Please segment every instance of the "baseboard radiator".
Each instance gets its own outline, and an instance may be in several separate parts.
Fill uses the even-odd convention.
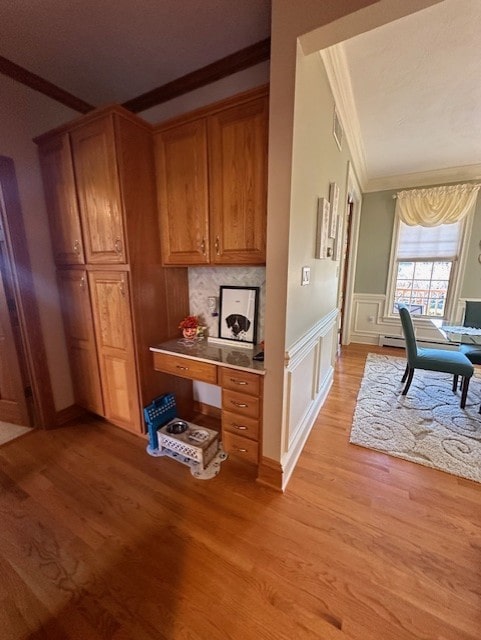
[[[400,348],[405,349],[405,339],[401,336],[379,335],[379,346],[383,346],[396,347]],[[417,343],[419,347],[430,348],[453,350],[457,350],[459,347],[455,344],[450,344],[446,342],[432,340],[419,340],[418,338]]]

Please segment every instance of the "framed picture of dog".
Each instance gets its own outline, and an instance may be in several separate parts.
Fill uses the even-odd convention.
[[[259,287],[235,286],[221,286],[219,300],[219,338],[240,343],[250,343],[254,346],[257,342],[257,330],[259,295]]]

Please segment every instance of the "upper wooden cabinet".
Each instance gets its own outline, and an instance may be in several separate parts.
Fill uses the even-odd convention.
[[[55,262],[59,265],[66,265],[83,264],[85,259],[76,190],[69,134],[63,133],[46,140],[39,149],[40,160],[46,200],[50,223],[54,256]]]
[[[57,265],[92,264],[121,264],[127,261],[124,236],[123,209],[120,191],[113,115],[108,113],[68,132],[63,132],[40,138],[39,151],[51,228],[54,255]]]
[[[93,121],[71,132],[71,141],[79,207],[84,236],[86,262],[93,264],[105,264],[126,263],[126,259],[121,199],[116,157],[116,150],[113,119],[109,116]]]
[[[158,184],[161,239],[165,264],[174,265],[208,264],[210,260],[209,247],[209,225],[207,135],[206,120],[202,119],[197,121],[187,123],[161,133],[157,137]]]
[[[267,88],[262,88],[228,100],[158,127],[155,134],[157,179],[163,263],[167,265],[222,264],[241,265],[265,264],[267,178],[268,105]]]

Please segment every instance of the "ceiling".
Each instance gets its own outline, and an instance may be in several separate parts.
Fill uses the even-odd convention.
[[[124,102],[269,37],[270,33],[270,0],[135,0],[41,0],[2,0],[0,8],[0,55],[34,73],[94,106]]]
[[[337,104],[365,190],[390,187],[389,178],[406,174],[422,175],[420,184],[429,184],[425,172],[433,173],[431,183],[438,182],[443,171],[455,178],[481,177],[481,38],[478,33],[481,22],[481,0],[446,0],[430,8],[389,24],[330,48],[335,65],[329,72]],[[269,37],[271,0],[137,0],[136,4],[129,0],[41,0],[4,0],[0,5],[0,55],[34,73],[94,106],[127,101]]]
[[[481,176],[481,39],[479,30],[481,23],[481,0],[446,0],[429,8],[356,37],[337,46],[338,64],[345,95],[351,93],[352,101],[345,116],[358,124],[357,131],[351,131],[351,135],[360,135],[361,143],[360,153],[367,182],[380,186],[387,177],[422,173],[421,182],[426,179],[425,172],[433,173],[431,184],[437,182],[442,176],[465,179]]]

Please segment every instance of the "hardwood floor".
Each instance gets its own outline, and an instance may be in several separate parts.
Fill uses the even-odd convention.
[[[135,639],[242,640],[480,640],[481,631],[481,485],[348,444],[348,437],[366,353],[381,349],[353,346],[345,349],[337,365],[334,386],[320,414],[284,496],[254,483],[252,471],[229,458],[218,477],[209,481],[195,480],[184,466],[173,461],[148,457],[143,440],[110,426],[93,421],[48,432],[38,431],[0,447],[0,637],[5,640]],[[382,353],[402,354],[399,350],[382,349]]]

